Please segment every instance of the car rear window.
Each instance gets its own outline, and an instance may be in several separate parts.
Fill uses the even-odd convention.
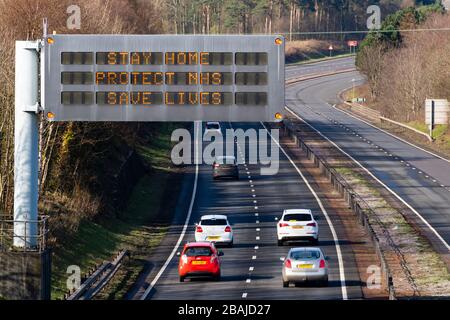
[[[290,257],[295,260],[315,260],[320,258],[320,252],[316,250],[311,250],[307,251],[292,251]]]
[[[203,219],[205,220],[201,220],[200,224],[204,226],[222,226],[227,225],[227,220],[223,219]]]
[[[218,129],[221,127],[217,124],[207,124],[207,128],[210,129]]]
[[[312,215],[310,214],[286,214],[283,219],[285,221],[311,221],[312,219]]]
[[[189,257],[202,256],[210,256],[212,255],[212,251],[210,247],[189,247],[191,248],[187,248],[185,252],[185,255]]]

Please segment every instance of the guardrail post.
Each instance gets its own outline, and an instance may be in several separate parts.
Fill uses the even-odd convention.
[[[23,41],[16,41],[15,66],[15,135],[14,140],[15,144],[14,159],[14,237],[13,246],[21,248],[32,248],[37,246],[38,226],[38,169],[39,163],[38,156],[39,152],[38,131],[38,96],[39,58],[38,54],[39,46],[39,42]]]

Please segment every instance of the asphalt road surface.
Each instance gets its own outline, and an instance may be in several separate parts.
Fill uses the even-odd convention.
[[[351,56],[340,59],[336,59],[327,61],[322,61],[311,63],[296,65],[286,65],[286,71],[285,76],[287,80],[292,78],[296,78],[312,74],[319,74],[350,69],[355,67],[355,56]]]
[[[358,72],[354,72],[320,78],[291,85],[286,87],[286,105],[296,114],[351,156],[395,193],[406,204],[410,207],[417,221],[443,253],[448,253],[450,240],[450,163],[446,160],[399,140],[380,130],[333,107],[338,102],[337,94],[344,89],[352,87],[352,79],[357,84],[363,82],[363,78]],[[333,65],[333,61],[324,63]]]
[[[188,280],[180,284],[177,267],[179,257],[175,256],[167,262],[166,267],[159,270],[160,276],[148,294],[146,299],[204,299],[209,300],[250,299],[357,299],[361,298],[361,286],[349,240],[343,234],[343,227],[333,212],[326,212],[331,220],[327,220],[316,199],[288,158],[280,151],[280,168],[278,174],[271,176],[261,176],[259,164],[240,164],[240,181],[223,180],[215,182],[212,178],[212,168],[208,165],[199,165],[197,186],[190,219],[186,233],[182,239],[181,244],[194,240],[194,225],[203,214],[226,214],[234,230],[234,247],[221,249],[224,253],[222,260],[222,280],[218,282],[206,280]],[[281,276],[282,264],[279,257],[284,257],[291,246],[304,246],[304,243],[286,245],[282,247],[277,246],[275,217],[280,217],[284,208],[310,208],[318,220],[320,231],[320,246],[326,255],[330,257],[330,266],[329,287],[320,287],[314,284],[297,287],[283,288]],[[261,124],[233,124],[234,129],[263,128]],[[338,239],[334,239],[328,222],[334,229]],[[222,130],[230,128],[231,124],[222,124]],[[240,146],[243,152],[245,146]]]

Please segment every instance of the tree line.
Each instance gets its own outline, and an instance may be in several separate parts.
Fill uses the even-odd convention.
[[[396,120],[408,122],[418,121],[423,123],[425,116],[424,110],[426,98],[450,98],[449,78],[450,74],[449,52],[450,46],[450,32],[442,30],[450,27],[450,17],[439,3],[415,8],[411,7],[403,9],[387,17],[382,24],[381,32],[371,32],[362,43],[357,58],[357,65],[361,71],[367,75],[371,99],[376,107],[386,116]],[[433,31],[413,31],[416,29],[430,29]],[[397,30],[413,30],[403,32]]]
[[[366,25],[368,15],[366,10],[371,4],[380,6],[382,14],[387,14],[395,11],[404,6],[435,2],[435,0],[421,1],[389,0],[157,0],[157,7],[161,8],[165,32],[183,34],[187,33],[194,34],[235,33],[241,34],[252,33],[260,33],[264,34],[279,33],[285,34],[289,40],[299,40],[308,37],[297,34],[304,32],[318,32],[367,30]],[[321,35],[315,37],[326,39],[328,35]]]

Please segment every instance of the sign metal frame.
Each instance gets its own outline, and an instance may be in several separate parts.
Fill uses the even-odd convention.
[[[41,59],[41,100],[47,120],[52,121],[230,121],[235,122],[280,121],[274,115],[284,113],[285,99],[285,70],[284,37],[275,35],[50,35],[51,41],[45,41]],[[233,85],[227,85],[146,85],[103,85],[99,84],[67,85],[61,84],[61,72],[93,72],[95,81],[95,73],[100,71],[133,72],[153,71],[158,72],[231,72],[233,76]],[[96,92],[109,92],[114,91],[139,92],[143,91],[156,92],[216,92],[232,92],[233,104],[227,105],[185,105],[137,105],[129,103],[125,105],[100,105],[95,102]],[[170,65],[166,64],[156,65],[96,65],[96,52],[163,52],[210,52],[233,53],[233,63],[229,65]],[[89,105],[61,104],[61,91],[85,91],[93,93],[94,103]],[[236,72],[267,72],[267,85],[236,85],[234,80]],[[94,62],[89,65],[62,65],[61,60],[61,52],[93,52]],[[235,96],[236,92],[267,92],[267,105],[235,105]],[[267,53],[267,65],[235,65],[235,56],[237,52],[250,53]]]

